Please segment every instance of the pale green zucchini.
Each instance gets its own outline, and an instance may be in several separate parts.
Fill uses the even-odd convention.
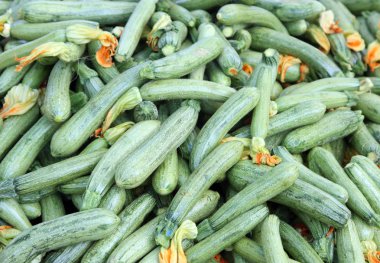
[[[212,17],[210,13],[204,10],[200,9],[196,9],[196,10],[191,11],[191,13],[196,20],[195,28],[196,26],[197,28],[200,24],[204,23],[208,23],[212,21]]]
[[[153,14],[156,6],[157,0],[142,0],[137,3],[122,32],[116,52],[115,59],[120,62],[126,61],[131,58],[138,44],[140,39],[143,32],[144,27],[148,22],[150,18]]]
[[[193,146],[196,140],[197,135],[198,137],[199,130],[196,126],[193,130],[184,142],[183,142],[179,148],[181,156],[189,161]]]
[[[250,33],[246,30],[245,29],[241,29],[237,31],[234,36],[233,39],[229,40],[230,42],[237,51],[240,52],[244,51],[249,49],[252,42],[252,37]]]
[[[85,92],[90,98],[96,95],[104,85],[102,81],[100,79],[97,72],[89,67],[82,61],[80,59],[79,63],[78,63],[73,66],[76,66],[76,71],[79,77],[80,81],[80,83],[84,85],[83,86]]]
[[[87,145],[80,153],[81,154],[93,152],[102,149],[108,149],[110,145],[109,144],[105,138],[97,138]]]
[[[231,78],[223,73],[223,72],[218,65],[214,62],[211,62],[207,64],[206,69],[206,74],[211,82],[217,83],[222,85],[229,86],[231,85]]]
[[[340,164],[343,164],[345,152],[347,151],[347,144],[344,139],[345,138],[341,138],[339,139],[334,141],[320,146],[330,151],[334,156]]]
[[[206,10],[211,9],[215,7],[222,6],[230,1],[226,0],[211,0],[207,1],[197,0],[176,0],[175,2],[180,5],[184,7],[189,10],[193,10],[200,9]]]
[[[136,151],[116,167],[115,181],[121,187],[129,189],[134,188],[142,184],[163,161],[170,152],[180,146],[185,140],[195,126],[198,117],[199,107],[198,102],[189,100],[191,101],[185,101],[181,107],[171,115],[168,119],[164,121],[159,130]],[[146,158],[149,154],[150,158]]]
[[[53,220],[36,225],[20,234],[4,249],[0,255],[1,262],[27,262],[29,258],[33,258],[39,254],[52,250],[70,245],[79,242],[90,240],[97,240],[105,237],[114,232],[121,219],[111,212],[104,209],[94,209],[92,210],[75,213]],[[50,234],[45,238],[41,235],[48,233]]]
[[[358,164],[365,172],[368,176],[370,176],[373,181],[375,182],[378,187],[380,187],[380,170],[378,166],[370,159],[364,156],[360,155],[356,155],[351,158],[351,162]]]
[[[235,124],[255,107],[259,99],[259,93],[257,89],[253,88],[242,88],[231,96],[211,117],[202,128],[198,135],[191,154],[190,163],[190,168],[193,170],[199,166],[202,161],[218,144],[227,133]]]
[[[352,64],[353,56],[350,50],[346,44],[346,40],[344,34],[342,33],[339,33],[335,34],[331,34],[327,35],[329,41],[331,46],[331,52],[333,56],[332,56],[334,60],[342,69],[344,73],[351,72],[353,69]]]
[[[240,240],[233,244],[233,251],[235,252],[245,259],[249,262],[266,263],[263,250],[261,246],[256,242],[246,237],[244,237],[240,239]]]
[[[181,6],[176,4],[173,2],[169,0],[159,0],[157,4],[157,9],[161,11],[167,12],[173,20],[176,20],[180,21],[186,25],[186,26],[193,27],[195,26],[196,19],[191,12],[190,12],[185,8]]]
[[[359,95],[359,99],[356,106],[357,109],[362,111],[362,113],[367,119],[379,124],[380,124],[380,99],[379,95],[378,95],[371,93],[366,93]]]
[[[359,237],[360,241],[368,241],[373,240],[375,233],[375,227],[369,225],[365,222],[359,217],[354,214],[352,216],[352,220],[354,223]]]
[[[357,16],[358,27],[358,31],[365,42],[366,45],[368,45],[373,42],[374,42],[376,38],[374,36],[370,31],[365,18],[362,16],[358,17]]]
[[[39,202],[33,202],[35,203],[20,204],[21,207],[28,219],[31,220],[35,219],[41,216],[41,206]]]
[[[156,106],[153,102],[149,101],[143,101],[137,105],[134,109],[133,114],[135,122],[139,122],[149,120],[157,120],[158,118],[158,110]],[[141,88],[140,90],[140,95],[141,93]]]
[[[283,144],[291,153],[298,153],[303,152],[312,148],[347,136],[356,130],[362,122],[363,118],[359,111],[343,110],[336,110],[328,113],[321,119],[317,122],[297,129],[289,133],[284,139]],[[334,122],[334,126],[330,124]]]
[[[31,65],[29,65],[25,67],[19,72],[16,71],[16,66],[10,66],[8,67],[1,73],[0,78],[0,96],[2,96],[6,94],[12,87],[18,84],[19,84],[23,77],[24,77],[31,67]]]
[[[281,220],[279,230],[280,234],[282,243],[284,248],[290,255],[290,256],[298,261],[308,263],[323,263],[323,261],[310,244],[300,235],[298,231],[293,228],[293,227],[282,221]]]
[[[15,178],[11,178],[0,182],[0,197],[4,198],[9,196],[16,197],[30,193],[61,184],[87,174],[92,170],[100,159],[104,154],[106,150],[100,150],[93,153],[79,155],[39,169],[37,170]]]
[[[44,263],[77,263],[85,252],[89,249],[92,243],[91,241],[87,241],[85,242],[81,242],[74,245],[65,247],[61,249],[53,251],[47,254],[44,259]]]
[[[261,205],[248,211],[232,220],[224,226],[224,227],[207,238],[198,243],[186,251],[186,256],[188,261],[192,263],[200,263],[205,262],[213,256],[217,254],[227,247],[239,240],[243,237],[256,226],[269,214],[269,209],[265,206]]]
[[[22,231],[32,227],[32,226],[19,203],[14,199],[0,199],[0,218],[15,228]]]
[[[143,100],[154,101],[166,100],[181,99],[204,99],[224,102],[232,95],[236,92],[236,90],[227,86],[226,86],[209,81],[188,79],[171,79],[167,80],[158,80],[149,82],[140,88],[140,92]]]
[[[160,38],[158,42],[158,47],[165,56],[171,55],[172,54],[180,49],[183,42],[186,38],[188,34],[188,30],[185,24],[179,21],[173,21],[171,25],[171,30],[164,33]]]
[[[13,40],[9,40],[4,46],[4,51],[6,51],[14,48],[23,44],[27,43],[28,42],[24,40],[20,40],[12,39]]]
[[[179,156],[178,157],[178,184],[177,186],[178,188],[186,184],[186,183],[189,178],[191,173],[190,169],[188,165],[188,162]]]
[[[364,256],[362,251],[359,237],[354,223],[352,220],[348,220],[347,225],[342,228],[337,230],[336,236],[337,248],[338,262],[341,263],[351,262],[354,263],[364,263],[365,261]]]
[[[41,199],[40,204],[41,202],[42,216],[42,222],[44,222],[56,219],[65,215],[65,211],[64,204],[62,198],[59,193],[54,193]]]
[[[64,1],[63,2],[57,1],[31,1],[24,4],[21,8],[21,17],[28,22],[33,23],[37,23],[61,21],[74,20],[81,19],[98,22],[101,25],[112,25],[122,23],[124,23],[131,15],[137,4],[135,3],[120,1],[87,1],[87,3]]]
[[[29,87],[33,89],[37,89],[40,88],[41,84],[47,79],[49,75],[51,70],[50,66],[35,62],[31,67],[25,75],[21,83],[24,85]]]
[[[153,175],[152,180],[152,185],[154,190],[160,195],[167,195],[171,193],[176,189],[178,182],[179,178],[178,167],[178,159],[177,150],[175,149],[167,155],[165,159],[156,170]]]
[[[378,143],[379,141],[380,143],[380,124],[378,124],[371,122],[367,122],[365,123],[368,130]]]
[[[99,162],[95,167],[91,174],[83,199],[83,204],[81,209],[84,210],[94,208],[98,206],[102,198],[111,187],[114,182],[114,177],[117,165],[124,159],[130,155],[141,146],[143,142],[149,138],[158,131],[160,125],[160,121],[144,121],[136,124],[125,133],[110,149]]]
[[[82,194],[85,190],[88,184],[89,180],[89,176],[84,176],[75,179],[64,184],[59,185],[57,188],[58,191],[65,195]]]
[[[228,221],[236,217],[258,205],[262,204],[291,186],[298,177],[298,169],[295,164],[285,163],[279,165],[273,169],[265,176],[259,178],[239,192],[225,203],[211,216],[207,219],[203,221],[197,226],[198,230],[197,240],[202,240],[206,238],[223,227]]]
[[[56,191],[55,187],[47,187],[49,188],[40,189],[42,190],[32,192],[27,194],[18,196],[18,201],[21,203],[31,203],[40,201],[43,198],[49,195],[50,195]]]
[[[380,145],[371,134],[364,123],[360,123],[359,126],[349,139],[349,141],[353,148],[360,154],[368,157],[372,160],[378,163],[380,159]]]
[[[99,205],[100,208],[104,208],[114,212],[116,214],[120,213],[123,208],[124,208],[126,204],[127,198],[126,190],[118,187],[115,184],[114,186],[110,188],[101,201]],[[82,200],[82,204],[83,206],[83,202]]]
[[[155,237],[157,244],[163,245],[164,247],[168,247],[170,239],[173,237],[175,231],[188,212],[194,205],[204,192],[217,180],[220,175],[224,173],[236,163],[240,157],[243,150],[243,144],[237,141],[232,141],[220,145],[213,150],[193,172],[190,176],[185,185],[180,188],[171,203],[164,219],[161,221],[156,230],[156,237]]]
[[[71,25],[83,25],[92,27],[97,28],[99,23],[95,22],[86,20],[67,20],[69,21],[64,21],[44,23],[27,23],[24,21],[18,21],[12,24],[10,32],[11,37],[24,40],[31,41],[44,36],[54,31],[61,29],[65,29]]]
[[[295,36],[297,37],[301,36],[306,33],[308,26],[308,22],[307,22],[303,19],[299,19],[301,20],[297,20],[289,22],[285,22],[284,25],[291,36]]]
[[[288,32],[284,25],[281,22],[274,14],[260,7],[256,6],[250,6],[239,4],[228,4],[219,9],[216,15],[217,20],[221,23],[226,25],[241,24],[251,24],[257,26],[262,26],[270,28],[279,32],[287,34]]]
[[[367,222],[371,224],[379,225],[380,217],[375,213],[363,194],[359,189],[350,179],[336,160],[334,156],[329,151],[324,149],[320,147],[317,147],[311,150],[308,156],[309,163],[313,163],[320,171],[323,176],[336,183],[342,186],[347,190],[349,197],[347,205],[350,209]]]

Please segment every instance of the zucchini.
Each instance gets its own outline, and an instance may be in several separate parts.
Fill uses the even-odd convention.
[[[32,220],[37,218],[41,216],[41,206],[39,202],[33,202],[35,203],[20,204],[21,207],[28,219]]]
[[[81,194],[85,191],[86,187],[88,184],[89,180],[89,176],[84,176],[75,179],[64,184],[59,185],[57,188],[58,191],[65,195]]]
[[[81,209],[84,210],[94,208],[98,206],[102,198],[111,187],[114,182],[114,177],[118,163],[130,155],[140,147],[142,143],[153,135],[159,129],[160,123],[159,121],[144,121],[136,124],[126,132],[124,134],[109,150],[95,167],[91,174],[83,199],[83,204]]]
[[[358,31],[365,42],[366,46],[375,41],[375,37],[374,36],[370,31],[368,26],[367,25],[366,19],[362,16],[356,18],[358,23]]]
[[[181,145],[179,148],[181,156],[189,161],[193,146],[196,140],[196,138],[199,132],[199,130],[196,126],[187,138]]]
[[[285,22],[284,25],[291,36],[299,37],[306,33],[306,32],[308,28],[308,22],[307,22],[303,19],[299,19],[301,20],[297,20],[289,22]]]
[[[364,156],[360,155],[356,155],[351,158],[351,162],[358,164],[363,171],[369,176],[370,176],[377,186],[378,187],[380,187],[380,171],[378,166],[370,159]]]
[[[271,170],[267,175],[259,178],[239,192],[225,203],[211,216],[197,225],[198,231],[197,240],[202,240],[220,229],[230,220],[236,217],[258,205],[264,203],[273,197],[290,187],[298,177],[298,169],[295,164],[285,163],[279,165]]]
[[[236,92],[235,89],[219,84],[209,81],[198,80],[188,79],[171,79],[167,80],[158,80],[149,82],[141,87],[140,92],[143,100],[154,101],[166,100],[183,99],[204,99],[224,102],[232,95]]]
[[[42,214],[42,222],[44,222],[56,219],[65,215],[65,210],[62,198],[61,198],[60,194],[56,193],[54,193],[41,199],[40,204],[41,202]]]
[[[170,55],[179,50],[180,50],[182,44],[186,38],[188,33],[188,32],[187,28],[185,24],[179,21],[173,21],[171,25],[171,30],[164,33],[160,38],[158,42],[158,47],[165,56],[166,56]]]
[[[15,228],[22,231],[32,227],[32,226],[19,203],[14,199],[0,199],[0,218]]]
[[[241,52],[249,49],[252,41],[252,37],[250,33],[246,30],[244,29],[239,29],[235,34],[232,40],[230,40],[230,42],[238,52]]]
[[[256,242],[246,237],[244,237],[240,239],[240,240],[233,244],[233,251],[235,252],[245,259],[249,262],[266,263],[263,250],[261,246]]]
[[[10,34],[12,38],[21,39],[28,41],[31,41],[44,36],[52,32],[57,30],[64,29],[71,25],[83,25],[96,28],[98,27],[98,23],[96,22],[85,20],[72,20],[55,22],[43,23],[28,23],[21,20],[13,23],[11,27]]]
[[[76,68],[76,71],[79,77],[80,82],[83,86],[85,92],[90,98],[96,95],[104,85],[102,81],[99,77],[97,72],[89,67],[82,61],[80,59],[79,63],[75,64]]]
[[[206,1],[198,0],[176,0],[175,2],[179,5],[180,5],[189,10],[193,10],[200,9],[207,10],[211,9],[215,7],[222,6],[227,3],[231,1],[227,0],[210,0]]]
[[[276,115],[269,119],[268,136],[274,135],[285,131],[289,131],[302,126],[307,125],[314,123],[318,121],[323,117],[326,110],[326,106],[318,101],[312,101],[308,102],[300,103]]]
[[[347,206],[354,212],[359,216],[369,223],[379,225],[379,216],[375,213],[365,197],[356,185],[352,182],[343,169],[336,160],[334,156],[327,150],[320,147],[316,147],[309,153],[308,157],[309,163],[313,163],[320,171],[323,176],[336,183],[344,187],[347,191],[349,195],[349,198],[347,202]]]
[[[315,123],[297,129],[289,133],[284,139],[283,144],[291,153],[299,153],[310,149],[316,146],[324,144],[346,136],[354,132],[362,122],[363,118],[359,111],[343,110],[337,110],[332,112],[327,113],[322,119]],[[335,125],[330,125],[331,123],[335,123]]]
[[[38,154],[46,144],[48,144],[51,138],[60,125],[60,124],[52,122],[43,116],[30,128],[8,153],[4,158],[0,164],[0,169],[1,179],[5,180],[11,178],[25,174],[31,165]]]
[[[29,65],[28,65],[18,72],[16,69],[17,66],[11,66],[7,67],[0,76],[0,96],[2,96],[6,94],[12,87],[20,83],[21,80],[26,74],[29,70],[31,66]]]
[[[200,24],[204,23],[208,23],[212,21],[212,16],[207,11],[200,9],[195,10],[191,11],[191,13],[196,20],[195,28],[196,26],[197,28]]]
[[[73,20],[81,19],[98,22],[101,25],[113,25],[125,22],[131,15],[136,6],[136,3],[121,1],[92,1],[85,3],[65,1],[66,2],[54,1],[33,1],[24,4],[21,8],[21,17],[28,22],[33,23],[40,23]]]
[[[101,201],[99,205],[100,208],[104,208],[109,210],[115,213],[116,214],[120,213],[123,208],[124,208],[127,200],[127,197],[126,190],[118,187],[116,185],[112,187],[111,187]],[[83,205],[83,200],[82,202],[82,207]]]
[[[85,242],[81,242],[74,245],[65,247],[61,249],[54,251],[47,255],[45,260],[44,263],[75,263],[79,261],[82,256],[90,247],[92,243],[91,241],[87,241]]]
[[[106,150],[99,150],[97,152],[75,156],[54,164],[41,168],[37,170],[15,178],[11,178],[0,182],[0,198],[5,198],[9,196],[16,197],[27,194],[61,184],[79,177],[86,174],[94,168],[97,163],[104,154]]]
[[[150,18],[153,14],[155,10],[157,0],[142,0],[137,3],[134,9],[125,26],[120,37],[118,46],[116,50],[115,59],[120,62],[128,60],[131,58],[138,44],[140,39],[143,32],[144,27],[148,22]]]
[[[149,120],[157,120],[158,118],[158,110],[156,106],[153,102],[149,101],[143,101],[137,105],[134,109],[133,113],[134,119],[135,122],[139,122]],[[140,95],[142,90],[140,88]]]
[[[366,122],[366,126],[371,135],[372,135],[377,142],[380,142],[380,124],[378,124],[370,122]]]
[[[316,78],[323,78],[343,76],[342,71],[323,53],[316,48],[298,39],[280,32],[278,32],[268,28],[257,27],[249,30],[252,36],[255,41],[252,41],[251,48],[254,50],[264,50],[268,48],[276,49],[280,54],[288,54],[298,58],[308,65],[308,66],[315,75]]]
[[[328,37],[331,47],[331,52],[336,63],[338,63],[344,72],[349,72],[353,70],[353,66],[351,61],[353,60],[353,57],[351,52],[346,43],[346,39],[343,33],[339,33],[335,34],[329,34]]]
[[[378,163],[380,159],[380,145],[371,134],[364,123],[360,123],[359,126],[349,139],[349,141],[353,148],[360,154],[368,157],[372,160]]]
[[[69,118],[71,111],[70,95],[69,94],[71,80],[73,76],[72,64],[61,61],[58,61],[53,68],[49,76],[49,80],[48,81],[44,99],[43,110],[44,115],[50,120],[59,123],[64,121]]]
[[[24,195],[18,196],[18,201],[21,203],[31,203],[40,201],[43,198],[49,195],[50,195],[56,191],[55,187],[47,187],[49,188],[40,189],[42,190],[32,192]]]
[[[252,24],[256,26],[261,26],[270,28],[281,33],[288,34],[288,31],[278,18],[272,13],[260,7],[256,6],[250,6],[239,4],[227,4],[219,9],[216,15],[217,20],[221,23],[225,25],[244,24]]]
[[[380,124],[380,106],[379,108],[380,102],[380,98],[378,95],[371,93],[366,93],[359,95],[359,99],[356,106],[357,109],[362,111],[362,113],[366,118],[367,119],[372,121],[378,124]]]
[[[227,86],[231,86],[231,78],[223,73],[223,72],[220,68],[216,63],[212,61],[213,62],[208,63],[206,67],[206,74],[208,77],[208,79],[212,82]]]
[[[192,13],[185,8],[169,0],[159,0],[157,4],[157,8],[159,11],[163,11],[169,14],[172,19],[180,21],[185,24],[185,25],[190,27],[194,27],[195,25],[196,20]]]
[[[178,168],[178,159],[177,150],[175,149],[167,155],[165,159],[156,170],[153,175],[152,180],[152,185],[154,190],[160,195],[167,195],[173,192],[176,188],[179,179]]]
[[[156,243],[168,248],[170,239],[173,237],[175,231],[187,213],[194,205],[203,193],[217,180],[220,175],[224,173],[238,161],[243,151],[243,144],[237,141],[232,141],[220,145],[213,150],[193,172],[190,176],[185,185],[180,188],[171,203],[164,219],[161,221],[156,230]]]
[[[178,188],[186,184],[186,183],[189,178],[191,173],[190,169],[188,165],[188,162],[179,156],[178,157],[178,184],[177,186]]]
[[[239,240],[243,237],[256,226],[269,214],[269,209],[265,206],[261,205],[254,208],[237,217],[229,222],[224,227],[207,238],[198,243],[186,251],[186,256],[188,261],[194,263],[199,263],[206,262],[213,255],[217,254],[227,247]]]
[[[190,168],[193,170],[199,166],[202,161],[218,144],[227,133],[235,124],[255,107],[259,99],[259,93],[257,89],[253,88],[242,88],[231,96],[211,117],[202,128],[198,135],[191,154],[190,163]]]
[[[352,220],[348,220],[347,225],[342,228],[337,230],[336,237],[337,250],[338,260],[339,263],[349,262],[356,263],[364,263],[365,261],[363,254],[359,237],[354,223]]]
[[[80,153],[81,154],[93,152],[102,149],[107,149],[109,148],[109,144],[105,138],[97,138],[87,145]]]
[[[31,258],[33,258],[39,254],[76,243],[91,240],[96,240],[101,239],[113,233],[121,220],[113,213],[104,209],[94,209],[92,210],[75,213],[68,215],[46,222],[38,224],[29,229],[24,231],[19,235],[4,249],[0,255],[0,262],[26,262]],[[45,237],[45,233],[50,233]]]
[[[21,83],[26,86],[30,87],[32,89],[36,89],[40,88],[41,84],[47,79],[49,75],[51,70],[50,66],[41,64],[42,63],[35,62],[31,67],[25,75]]]
[[[279,230],[281,238],[282,243],[285,250],[296,260],[301,262],[310,263],[316,263],[318,262],[323,263],[323,261],[320,257],[308,242],[292,227],[285,222],[281,221],[280,223]]]
[[[0,142],[1,140],[0,149],[0,160],[4,159],[3,158],[11,148],[19,139],[31,126],[35,124],[39,116],[39,108],[37,104],[24,114],[20,115],[11,116],[4,121],[2,126],[0,129]]]
[[[366,241],[373,240],[375,233],[375,229],[374,227],[369,225],[365,222],[359,217],[354,214],[352,216],[352,220],[354,223],[357,230],[360,241]]]
[[[191,132],[195,125],[198,117],[199,107],[198,102],[189,100],[183,103],[183,105],[166,120],[162,124],[158,132],[156,133],[139,148],[134,154],[129,156],[121,163],[116,168],[115,179],[118,186],[129,189],[134,188],[142,184],[163,161],[170,152],[180,146]],[[147,154],[151,158],[146,159]]]

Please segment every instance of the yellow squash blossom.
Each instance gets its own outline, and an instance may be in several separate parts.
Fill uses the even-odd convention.
[[[280,76],[280,80],[283,84],[285,81],[286,73],[289,68],[290,67],[294,65],[301,64],[301,60],[295,57],[288,55],[280,55],[280,59],[278,69],[278,73]]]
[[[365,46],[365,43],[361,36],[358,32],[356,32],[346,35],[346,43],[347,47],[356,52],[364,50]]]
[[[365,57],[365,61],[366,63],[370,68],[371,72],[373,72],[376,68],[380,67],[380,43],[376,41],[374,41],[369,45],[367,49],[367,53]]]
[[[344,31],[338,26],[338,22],[334,20],[334,15],[333,11],[329,10],[328,10],[326,11],[325,11],[320,14],[319,23],[319,24],[325,33],[328,34],[342,33]]]

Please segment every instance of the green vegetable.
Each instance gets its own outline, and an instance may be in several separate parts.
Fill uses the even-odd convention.
[[[20,204],[21,207],[28,219],[32,220],[37,218],[41,216],[41,206],[39,202],[33,202],[35,203]]]
[[[175,190],[179,179],[178,168],[178,160],[177,151],[176,149],[169,153],[163,162],[156,170],[153,175],[152,180],[152,185],[154,190],[160,195],[167,195]]]
[[[371,93],[366,93],[359,95],[359,99],[356,107],[357,109],[362,111],[362,113],[367,119],[379,124],[380,124],[380,106],[379,108],[380,102],[380,98],[378,95]]]
[[[89,176],[84,176],[75,179],[64,184],[59,185],[57,188],[58,191],[65,195],[82,194],[85,190],[89,180]]]
[[[56,219],[65,215],[65,210],[62,198],[61,197],[58,193],[54,193],[52,194],[47,196],[41,199],[40,204],[41,202],[42,214],[42,222],[44,222]]]
[[[339,263],[348,262],[359,263],[364,263],[365,261],[361,247],[360,240],[354,223],[352,220],[348,220],[347,225],[342,228],[337,230],[336,239],[337,245],[337,249],[338,261]]]
[[[6,94],[12,87],[20,83],[21,79],[24,77],[31,67],[29,64],[28,66],[24,67],[21,71],[17,72],[16,70],[16,66],[10,66],[5,69],[0,76],[0,94],[1,96]]]
[[[380,156],[380,145],[371,134],[368,130],[364,123],[360,123],[359,126],[353,134],[349,140],[350,143],[356,151],[360,154],[370,158],[372,160],[376,162],[376,163],[379,162]]]
[[[16,200],[12,199],[0,199],[0,218],[8,223],[17,229],[22,231],[32,227],[32,226],[27,217],[25,213],[20,205]]]
[[[233,245],[233,251],[235,252],[245,259],[249,262],[265,263],[264,253],[262,247],[256,242],[246,237],[244,237],[234,244]]]

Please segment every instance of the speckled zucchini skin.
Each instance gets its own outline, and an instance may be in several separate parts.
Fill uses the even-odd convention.
[[[357,104],[356,107],[357,109],[362,111],[363,115],[368,119],[376,123],[380,124],[380,96],[372,93],[365,93],[360,95],[359,94],[359,99]]]
[[[364,263],[365,261],[364,256],[362,251],[359,237],[354,222],[350,219],[347,224],[344,228],[337,230],[336,237],[337,250],[338,260],[337,262],[342,263],[348,262],[357,263]]]
[[[29,228],[32,227],[32,226],[28,219],[19,203],[14,199],[1,199],[0,202],[0,218],[7,222],[8,223],[12,226],[19,230],[24,230]]]
[[[154,190],[160,195],[167,195],[171,193],[175,190],[178,183],[179,176],[178,171],[178,155],[176,149],[169,153],[163,162],[156,170],[153,175],[152,180],[152,185]]]

